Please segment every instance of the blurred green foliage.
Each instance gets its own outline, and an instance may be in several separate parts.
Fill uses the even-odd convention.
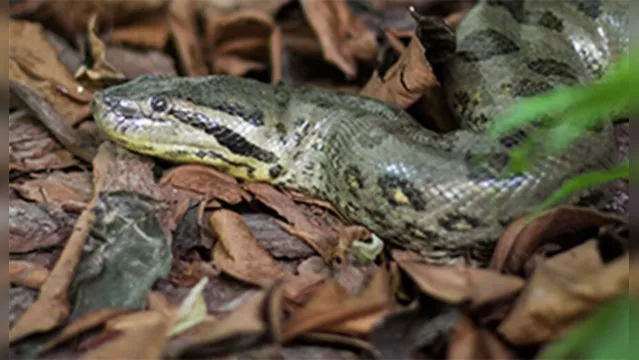
[[[530,162],[531,150],[537,146],[543,145],[543,153],[558,154],[592,127],[620,115],[630,116],[639,110],[639,102],[632,103],[630,99],[638,90],[630,85],[639,83],[638,62],[634,61],[634,72],[631,68],[631,61],[629,53],[618,61],[599,82],[584,87],[566,88],[559,88],[545,94],[523,100],[513,107],[491,130],[493,136],[498,137],[530,124],[539,119],[548,119],[535,131],[527,142],[513,152],[508,171],[524,171]],[[550,359],[630,359],[629,330],[631,321],[636,324],[639,320],[639,301],[630,299],[626,294],[603,305],[583,320],[579,322],[562,337],[542,351],[539,358]],[[589,172],[575,177],[565,182],[563,186],[541,204],[536,213],[553,206],[563,199],[586,188],[621,179],[629,179],[630,171],[629,159],[614,168],[604,171]]]
[[[600,81],[584,87],[562,87],[538,96],[524,99],[510,109],[491,129],[491,134],[495,137],[500,137],[518,129],[527,126],[540,119],[545,119],[542,126],[538,126],[526,142],[512,152],[508,172],[522,172],[529,166],[531,150],[541,145],[545,154],[559,154],[573,142],[590,129],[617,116],[628,116],[639,109],[639,103],[630,103],[631,95],[638,91],[631,89],[630,84],[639,83],[639,71],[635,60],[635,71],[631,71],[631,60],[628,54],[615,63]],[[606,182],[629,178],[629,161],[625,161],[617,167],[608,171],[600,171],[583,174],[568,181],[539,207],[539,211],[549,208],[568,196],[586,188],[599,185]]]

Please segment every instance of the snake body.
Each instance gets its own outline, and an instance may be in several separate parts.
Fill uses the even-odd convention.
[[[456,33],[456,54],[446,65],[446,87],[451,106],[463,128],[443,135],[425,129],[404,111],[370,98],[325,90],[281,85],[275,86],[248,79],[225,76],[187,78],[145,75],[127,83],[103,90],[96,95],[91,107],[99,127],[112,139],[133,151],[174,161],[205,163],[246,181],[261,181],[299,191],[331,202],[345,217],[374,231],[381,239],[418,252],[434,263],[483,262],[489,255],[505,224],[531,210],[570,177],[585,170],[610,165],[615,150],[612,126],[605,126],[584,137],[562,155],[542,157],[525,173],[500,178],[513,145],[521,140],[515,135],[496,140],[486,136],[486,127],[516,100],[564,85],[586,84],[598,78],[615,58],[628,49],[629,1],[577,0],[558,1],[486,0],[476,5],[461,22]]]

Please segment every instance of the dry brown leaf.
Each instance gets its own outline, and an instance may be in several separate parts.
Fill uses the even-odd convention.
[[[87,331],[102,325],[109,320],[115,317],[131,312],[131,309],[109,308],[104,308],[93,311],[75,320],[43,345],[42,352],[46,352],[75,337]]]
[[[376,323],[382,319],[392,308],[392,294],[389,286],[390,280],[388,272],[383,268],[378,269],[366,289],[358,296],[351,296],[345,288],[333,281],[329,281],[320,288],[304,307],[294,312],[285,324],[282,339],[287,341],[305,333],[319,331],[359,335],[368,333]]]
[[[56,50],[48,41],[40,24],[22,21],[10,20],[9,27],[11,40],[9,51],[9,80],[26,86],[38,93],[44,100],[51,104],[64,120],[73,125],[87,117],[91,113],[88,104],[92,96],[91,92],[75,80],[69,70],[58,60]]]
[[[251,197],[247,192],[240,187],[236,179],[226,174],[209,167],[198,165],[184,165],[176,168],[165,174],[158,183],[164,187],[170,186],[203,195],[207,199],[217,199],[229,204],[235,205],[243,202],[250,201]]]
[[[223,16],[216,11],[209,10],[204,13],[206,21],[206,43],[209,49],[207,54],[213,65],[213,72],[237,76],[242,76],[251,70],[263,70],[270,66],[271,70],[271,82],[276,83],[280,81],[282,64],[281,54],[282,50],[282,42],[280,30],[271,16],[259,11],[247,9]]]
[[[406,252],[394,251],[393,256],[399,265],[411,278],[424,293],[452,304],[468,304],[472,309],[492,302],[508,298],[516,294],[524,285],[524,281],[518,277],[500,274],[491,270],[481,269],[458,265],[450,266],[440,266],[427,264],[420,260],[414,260],[412,253],[408,252],[409,256],[405,256]]]
[[[185,73],[189,76],[199,76],[208,74],[208,70],[204,62],[200,40],[198,37],[196,21],[196,10],[194,1],[190,0],[182,0],[180,1],[173,1],[170,3],[168,23],[171,35]]]
[[[87,208],[80,216],[68,241],[55,266],[41,288],[38,298],[16,322],[9,332],[10,343],[32,334],[47,331],[61,324],[69,316],[70,306],[68,296],[68,288],[81,258],[83,247],[95,220],[92,205]]]
[[[216,233],[218,240],[213,251],[213,263],[225,272],[236,278],[254,285],[266,287],[288,274],[286,270],[259,244],[240,215],[230,210],[222,209],[213,212],[209,220],[211,227]]]
[[[56,204],[41,204],[29,203],[21,201],[13,201],[9,203],[9,229],[8,249],[10,253],[25,253],[40,249],[48,248],[59,244],[68,238],[72,231],[73,220]]]
[[[171,319],[160,312],[154,311],[143,311],[130,314],[122,315],[108,321],[104,331],[119,333],[116,337],[85,353],[80,359],[157,359],[161,359],[165,344],[167,339],[166,335],[171,325]]]
[[[374,60],[377,54],[377,44],[374,32],[365,25],[362,20],[353,15],[346,1],[342,0],[325,1],[321,0],[301,0],[301,5],[307,20],[313,29],[321,45],[325,60],[335,65],[351,79],[357,75],[357,59],[368,60]]]
[[[592,253],[596,245],[594,241],[552,257],[538,265],[511,312],[498,328],[499,332],[513,344],[526,346],[556,339],[577,320],[590,312],[599,304],[627,292],[629,277],[629,255],[627,254],[605,265],[592,261]]]
[[[168,21],[168,10],[163,8],[158,10],[146,13],[140,17],[133,23],[116,27],[111,34],[111,44],[125,44],[137,47],[154,49],[155,50],[163,50],[169,40],[170,32]]]
[[[150,198],[160,202],[164,200],[164,190],[156,184],[153,172],[153,159],[129,151],[124,148],[109,141],[105,141],[101,145],[96,156],[93,161],[94,193],[122,191],[130,191]],[[167,240],[172,243],[172,231],[177,226],[174,222],[173,208],[167,207],[159,210],[157,215]]]
[[[163,7],[169,0],[138,0],[134,1],[126,0],[94,0],[72,1],[48,0],[41,0],[41,5],[36,9],[35,13],[30,16],[38,20],[44,20],[52,23],[52,25],[59,28],[68,35],[72,36],[84,30],[91,16],[97,13],[101,22],[101,26],[115,25],[125,23],[144,15],[144,13]]]
[[[49,270],[43,266],[29,261],[13,260],[9,260],[9,278],[12,285],[22,286],[34,289],[39,289],[49,275]]]
[[[53,202],[60,203],[64,209],[72,211],[82,211],[90,200],[92,195],[92,175],[88,172],[66,172],[56,171],[52,173],[39,176],[34,174],[36,178],[20,184],[11,185],[12,188],[19,192],[22,197],[37,202],[46,203]]]
[[[259,183],[253,183],[246,186],[248,190],[254,195],[256,199],[273,210],[279,215],[285,219],[289,223],[279,222],[286,230],[304,240],[328,262],[334,256],[339,239],[338,230],[312,222],[290,198],[267,184]]]
[[[87,32],[88,36],[87,42],[82,44],[89,47],[88,51],[91,55],[92,63],[90,69],[83,65],[75,72],[75,78],[86,83],[90,86],[95,86],[103,81],[123,80],[127,78],[119,71],[112,66],[106,59],[106,47],[102,41],[98,36],[96,26],[97,16],[92,16],[89,20]]]
[[[421,19],[415,32],[411,38],[409,45],[392,66],[381,75],[377,69],[360,92],[361,95],[372,97],[405,109],[419,101],[419,105],[433,122],[434,127],[444,132],[455,126],[455,121],[446,104],[445,95],[440,82],[435,75],[426,55],[429,50],[424,47],[423,42],[427,43],[430,39],[423,39],[419,36],[426,38],[432,33],[439,35],[445,25],[433,19]],[[454,39],[451,33],[451,41]]]
[[[80,162],[68,151],[61,148],[44,126],[30,114],[22,112],[9,117],[9,170],[25,171],[50,169],[62,169],[80,164]]]
[[[516,359],[515,355],[493,334],[485,329],[480,329],[476,328],[470,319],[466,316],[462,314],[450,341],[448,348],[447,359]]]
[[[265,333],[268,329],[268,325],[265,321],[265,303],[272,301],[269,297],[276,296],[281,293],[269,289],[260,291],[245,302],[229,315],[217,321],[207,321],[196,326],[188,332],[178,337],[180,341],[169,345],[167,352],[172,358],[185,358],[184,354],[188,352],[196,352],[200,349],[222,343],[226,340],[243,336],[249,337]],[[197,356],[199,359],[203,356]]]
[[[357,241],[364,243],[368,241],[372,241],[372,233],[366,228],[362,226],[356,225],[346,226],[339,229],[339,237],[338,246],[336,252],[335,257],[345,263],[350,249],[352,248],[352,244]]]
[[[616,216],[581,207],[563,206],[551,209],[536,217],[530,223],[525,216],[513,222],[504,230],[497,244],[491,261],[490,268],[505,273],[517,273],[521,271],[523,265],[534,253],[536,249],[545,243],[553,239],[587,230],[597,230],[604,226],[616,226],[627,223],[624,219]]]
[[[229,14],[245,9],[257,10],[268,14],[272,16],[278,11],[280,7],[290,1],[288,0],[261,0],[257,1],[253,0],[196,0],[197,7],[204,11],[213,11],[222,14]]]
[[[177,74],[173,58],[162,52],[153,50],[147,51],[143,51],[117,46],[109,46],[106,51],[106,59],[116,68],[120,70],[127,78],[132,79],[145,74],[160,74],[170,76],[176,76]]]

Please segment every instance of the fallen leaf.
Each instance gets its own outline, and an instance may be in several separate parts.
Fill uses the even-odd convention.
[[[171,1],[169,10],[168,24],[173,41],[173,43],[176,48],[185,74],[189,76],[199,76],[208,74],[208,70],[205,65],[201,48],[197,30],[195,4],[193,0],[183,0],[181,1]]]
[[[279,292],[272,288],[259,292],[246,301],[230,314],[216,321],[202,323],[181,336],[168,346],[166,353],[173,358],[201,358],[214,356],[218,354],[230,353],[235,346],[244,349],[264,335],[269,330],[269,325],[265,321],[265,304],[273,300],[271,296],[278,296]]]
[[[229,204],[233,205],[248,201],[252,198],[246,191],[242,189],[234,178],[228,175],[209,167],[198,165],[182,165],[168,172],[160,179],[159,184],[164,187],[170,186],[203,195],[206,199],[217,199]]]
[[[73,2],[73,6],[69,6],[70,1],[48,0],[39,0],[40,5],[35,12],[31,14],[31,17],[39,21],[47,21],[67,35],[72,36],[84,30],[90,18],[93,14],[98,14],[98,18],[102,20],[99,26],[116,25],[127,23],[142,16],[146,13],[163,7],[171,0],[138,0],[134,1],[124,0],[86,0],[79,2]]]
[[[213,11],[217,13],[224,14],[234,13],[240,10],[247,9],[256,10],[274,16],[281,6],[285,5],[290,0],[262,0],[258,1],[252,0],[227,0],[223,1],[215,0],[196,0],[199,9],[203,11]]]
[[[82,44],[88,48],[83,52],[88,53],[85,63],[90,63],[89,67],[82,64],[73,77],[95,87],[100,84],[126,80],[125,76],[106,60],[106,47],[96,33],[96,27],[97,15],[93,15],[89,20],[86,32],[86,41]]]
[[[246,184],[248,191],[255,195],[255,199],[272,209],[279,215],[285,219],[289,223],[277,222],[281,225],[288,231],[304,240],[328,262],[334,256],[339,239],[339,235],[335,228],[322,226],[311,221],[290,198],[266,184],[258,183]]]
[[[354,78],[357,73],[357,59],[374,60],[377,54],[377,46],[375,34],[360,19],[353,15],[346,1],[340,0],[329,1],[315,0],[304,0],[300,2],[307,20],[313,29],[321,45],[325,60],[335,65],[350,78]]]
[[[271,82],[276,83],[280,81],[282,64],[281,60],[282,44],[280,29],[270,16],[262,12],[250,9],[246,9],[225,15],[209,10],[204,13],[206,21],[206,42],[208,49],[207,53],[213,65],[213,72],[237,76],[243,76],[249,71],[271,69]]]
[[[49,270],[42,266],[41,265],[26,261],[14,260],[9,260],[9,276],[11,284],[18,286],[22,286],[33,289],[39,289],[49,275]]]
[[[169,329],[170,323],[170,319],[156,311],[143,311],[134,313],[122,315],[108,321],[104,331],[115,332],[118,334],[115,338],[102,344],[96,348],[90,350],[83,354],[80,359],[161,359],[165,344],[167,339],[166,334]]]
[[[407,48],[393,65],[382,73],[377,69],[360,92],[361,95],[375,98],[382,101],[405,109],[420,100],[419,106],[424,109],[429,119],[435,122],[434,127],[443,131],[450,129],[455,125],[455,121],[446,104],[444,92],[440,83],[433,71],[431,60],[441,62],[454,52],[448,47],[452,46],[454,51],[454,34],[441,19],[432,17],[422,17],[413,12],[418,24]]]
[[[42,203],[57,202],[65,209],[78,212],[82,211],[90,200],[92,195],[92,175],[88,172],[66,172],[56,171],[52,173],[41,175],[33,174],[36,178],[20,184],[11,185],[11,187],[19,192],[21,196],[27,199]]]
[[[393,251],[393,257],[397,263],[411,278],[424,293],[451,304],[465,304],[471,308],[476,308],[486,304],[509,298],[518,293],[524,285],[524,281],[519,277],[501,274],[495,271],[470,267],[461,265],[445,266],[431,265],[419,260],[412,259],[412,252],[407,259],[404,252]]]
[[[54,348],[87,331],[102,325],[111,319],[124,314],[130,313],[131,309],[108,308],[104,308],[89,313],[84,316],[77,319],[64,328],[64,330],[57,334],[51,339],[46,342],[41,350],[41,354]]]
[[[52,138],[50,133],[32,116],[26,113],[20,113],[15,116],[10,116],[8,129],[9,133],[9,169],[21,171],[61,169],[81,164],[69,151],[62,149],[58,143]]]
[[[481,328],[477,328],[467,316],[462,315],[452,336],[448,349],[447,358],[450,359],[516,359],[515,355],[494,335],[490,331]]]
[[[9,341],[12,343],[29,335],[47,331],[61,324],[69,316],[70,306],[67,291],[72,280],[76,268],[80,261],[84,244],[95,220],[93,210],[90,205],[79,217],[72,233],[60,257],[41,288],[38,298],[16,322],[9,330]]]
[[[532,255],[538,247],[553,240],[561,243],[561,239],[571,234],[581,233],[590,230],[595,236],[599,229],[605,226],[617,226],[627,223],[624,219],[619,217],[590,209],[570,206],[563,206],[547,210],[530,221],[526,216],[511,223],[502,233],[494,251],[491,261],[490,268],[505,273],[519,273],[525,263]]]
[[[115,45],[107,47],[106,52],[106,60],[111,63],[114,67],[118,69],[129,79],[133,79],[146,74],[160,74],[170,76],[177,76],[174,59],[162,52],[153,50],[147,51],[143,51]]]
[[[164,202],[165,191],[155,182],[153,171],[154,163],[152,159],[129,151],[109,141],[102,143],[93,162],[94,182],[94,193],[126,191],[148,197],[159,202]],[[158,217],[169,244],[172,240],[172,231],[176,226],[173,222],[172,208],[168,206],[158,210]]]
[[[316,254],[314,250],[304,241],[286,231],[276,220],[273,216],[263,213],[249,213],[241,215],[242,217],[253,234],[263,247],[274,257],[278,259],[305,259]]]
[[[63,64],[59,62],[55,48],[48,41],[40,24],[23,21],[12,20],[8,23],[11,39],[9,51],[9,80],[26,86],[38,93],[44,100],[51,104],[64,120],[73,125],[87,117],[91,113],[88,104],[92,96],[91,92],[74,79],[72,75]]]
[[[58,245],[69,237],[72,231],[73,225],[73,219],[64,212],[59,205],[53,204],[41,204],[29,203],[21,201],[14,201],[9,204],[9,228],[8,251],[11,253],[26,253],[35,250],[47,248]]]
[[[140,16],[134,23],[129,23],[123,24],[114,28],[110,35],[111,40],[110,44],[117,44],[126,45],[157,50],[163,50],[167,43],[170,37],[170,32],[168,20],[168,8],[159,8],[144,13],[144,16]]]
[[[498,331],[512,344],[524,346],[556,339],[573,323],[591,311],[599,304],[622,294],[628,289],[629,273],[629,255],[626,254],[607,264],[593,262],[591,252],[597,244],[593,241],[571,250],[552,257],[538,265],[507,318],[498,326]]]
[[[310,332],[331,332],[355,335],[365,334],[371,331],[372,327],[390,311],[393,303],[389,285],[389,273],[383,268],[379,268],[371,280],[368,287],[358,296],[351,296],[344,287],[333,281],[326,282],[309,301],[304,307],[294,312],[285,324],[282,336],[283,341],[288,341],[302,334]]]
[[[215,231],[218,240],[213,251],[213,263],[225,272],[236,278],[254,285],[267,287],[277,280],[287,275],[286,271],[259,243],[255,238],[241,216],[229,210],[222,209],[213,212],[210,219],[211,228]]]

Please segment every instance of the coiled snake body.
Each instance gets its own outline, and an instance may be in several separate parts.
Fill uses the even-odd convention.
[[[457,53],[448,65],[447,89],[451,104],[463,128],[447,134],[437,134],[421,127],[406,112],[368,98],[317,89],[273,86],[247,79],[222,76],[183,78],[145,75],[133,81],[104,90],[95,96],[92,106],[97,123],[106,134],[130,150],[174,161],[206,163],[244,180],[269,182],[329,201],[348,218],[371,229],[384,240],[417,251],[433,262],[485,261],[507,221],[524,214],[559,187],[565,179],[587,169],[610,165],[615,147],[611,125],[593,132],[560,156],[540,158],[527,173],[498,178],[506,164],[508,151],[516,137],[493,140],[484,133],[490,122],[517,99],[546,91],[560,85],[584,84],[595,80],[617,56],[628,48],[629,3],[625,1],[581,0],[555,1],[487,0],[473,7],[457,29]]]

